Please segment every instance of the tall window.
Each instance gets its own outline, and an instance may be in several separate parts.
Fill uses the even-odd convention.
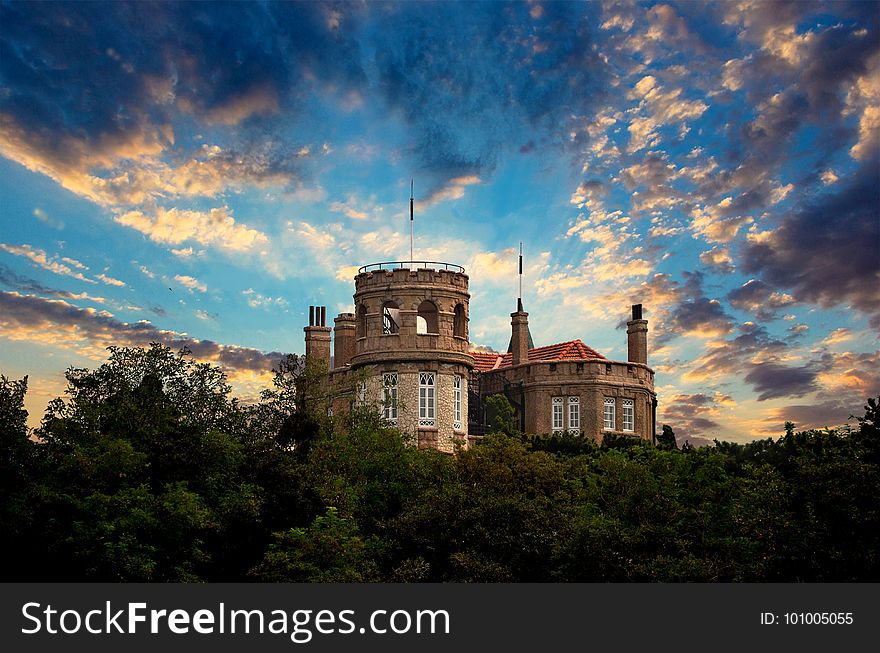
[[[357,403],[362,405],[366,403],[366,381],[362,380],[357,382]]]
[[[622,427],[624,431],[634,431],[634,401],[631,399],[622,399],[622,413],[623,425]]]
[[[454,405],[453,424],[453,428],[457,430],[462,429],[462,377],[459,375],[455,375],[453,379],[453,401]]]
[[[398,415],[398,376],[397,372],[383,373],[383,385],[384,395],[383,399],[384,403],[383,415],[386,420],[392,424],[396,424]]]
[[[568,431],[573,434],[580,434],[580,412],[579,397],[568,397],[568,404],[569,411],[568,416]]]
[[[419,426],[423,426],[432,427],[436,425],[436,375],[432,372],[419,372]]]
[[[564,417],[564,412],[563,397],[552,397],[552,433],[561,433],[564,429],[564,425],[563,421]]]
[[[604,400],[604,430],[615,430],[615,399],[606,397]]]

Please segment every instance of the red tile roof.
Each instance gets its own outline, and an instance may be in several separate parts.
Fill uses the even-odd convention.
[[[607,360],[605,357],[586,345],[580,339],[547,346],[529,349],[529,362],[546,361],[551,362],[569,360]],[[495,353],[471,352],[475,360],[475,370],[483,372],[506,368],[512,366],[512,353],[501,354]]]

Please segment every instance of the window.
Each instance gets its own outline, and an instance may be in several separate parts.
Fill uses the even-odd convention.
[[[362,405],[366,403],[366,381],[362,380],[357,383],[357,403]]]
[[[460,430],[462,427],[462,377],[459,375],[455,375],[453,379],[453,401],[454,405],[453,424],[453,429]]]
[[[382,307],[382,333],[386,335],[399,333],[400,327],[400,312],[398,304],[392,301],[384,303]]]
[[[552,433],[560,433],[564,430],[563,417],[563,397],[552,397]]]
[[[454,313],[454,336],[463,337],[467,337],[466,325],[467,323],[464,306],[461,304],[457,304]]]
[[[398,376],[397,372],[383,373],[384,404],[383,415],[390,424],[396,424],[398,415]]]
[[[432,372],[419,372],[419,427],[432,427],[436,425],[436,419],[435,415],[436,411],[436,375]]]
[[[630,399],[622,399],[622,413],[623,425],[622,427],[624,431],[634,431],[634,401]]]
[[[438,313],[436,305],[429,300],[425,300],[418,306],[417,325],[417,334],[438,334]]]
[[[568,404],[569,411],[568,416],[568,431],[573,434],[580,435],[580,412],[579,397],[568,397]]]
[[[356,334],[357,338],[362,338],[366,337],[366,306],[362,304],[357,306],[357,329]]]
[[[604,400],[604,430],[615,430],[615,399],[606,397]]]

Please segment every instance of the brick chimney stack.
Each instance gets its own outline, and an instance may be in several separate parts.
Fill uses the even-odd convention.
[[[322,366],[329,370],[330,362],[331,328],[326,326],[326,306],[310,306],[309,313],[309,326],[304,327],[306,352],[306,359],[323,361]]]
[[[632,320],[627,322],[628,349],[628,361],[638,363],[647,364],[647,320],[642,318],[642,304],[632,305]]]
[[[352,313],[341,313],[334,320],[334,368],[343,368],[350,363],[352,358],[356,352],[356,316]]]
[[[528,313],[524,311],[521,300],[518,300],[518,310],[511,314],[512,337],[511,342],[512,364],[517,365],[523,363],[527,363],[529,359],[529,342],[530,336],[528,324]]]

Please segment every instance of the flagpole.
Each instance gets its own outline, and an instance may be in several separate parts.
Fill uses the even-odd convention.
[[[517,310],[521,312],[523,311],[522,300],[522,279],[523,269],[522,246],[522,242],[520,242],[519,261],[519,285],[518,302],[518,306]]]
[[[410,269],[412,269],[414,256],[413,253],[413,231],[414,215],[413,202],[414,204],[413,195],[413,181],[411,178],[411,187],[410,210]]]

